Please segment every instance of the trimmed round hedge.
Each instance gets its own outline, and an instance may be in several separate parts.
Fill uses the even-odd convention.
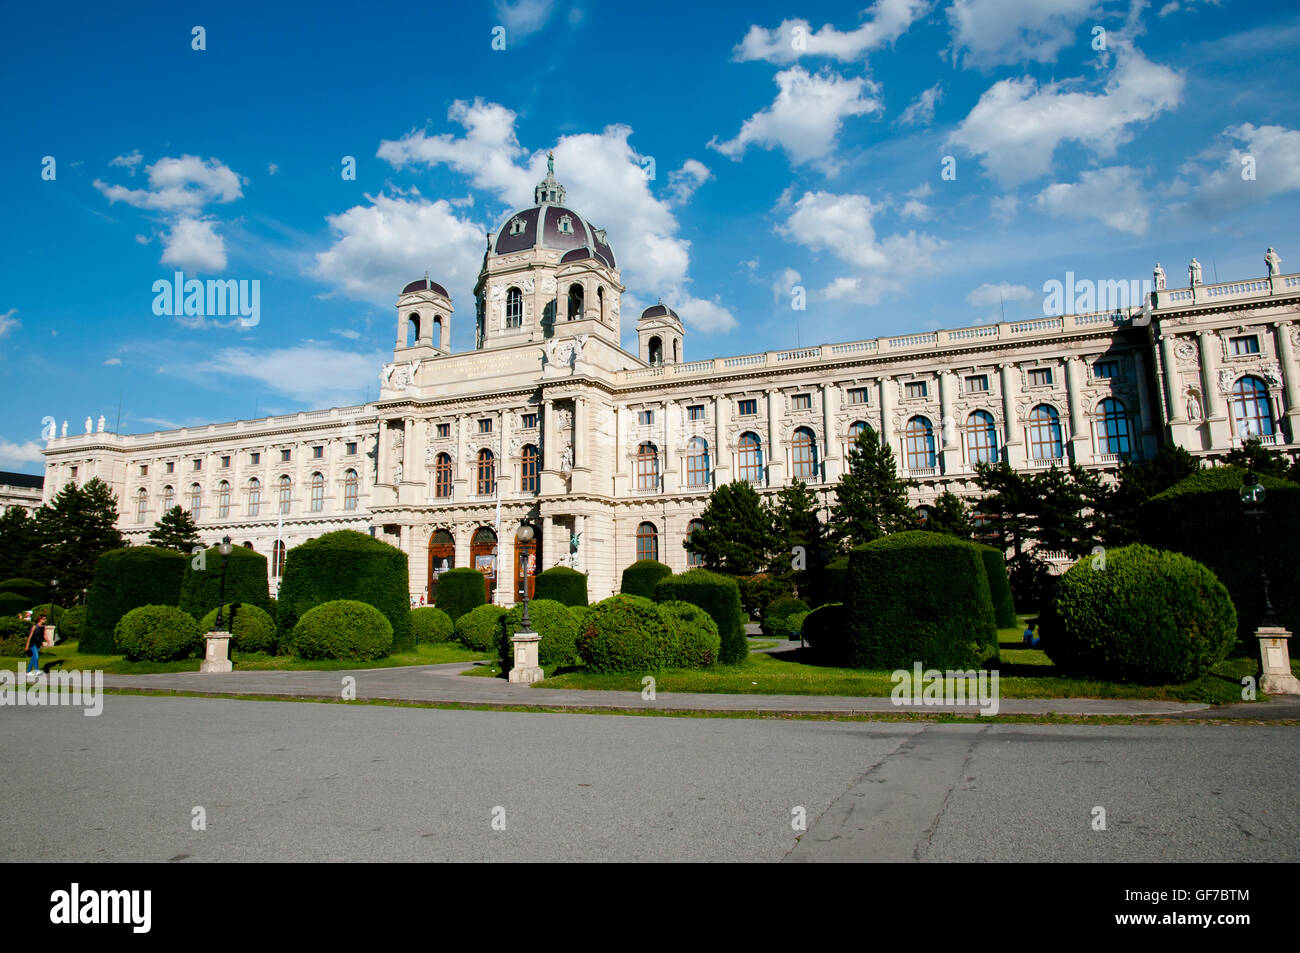
[[[568,610],[578,626],[579,630],[584,626],[586,617],[590,610],[588,606],[569,606]]]
[[[788,639],[796,635],[799,630],[792,630],[787,623],[788,617],[797,612],[807,613],[810,607],[800,599],[787,596],[775,600],[767,606],[762,617],[760,626],[763,636]]]
[[[692,603],[708,612],[717,627],[721,641],[718,661],[723,664],[739,664],[747,658],[749,650],[744,628],[744,618],[741,607],[739,587],[733,578],[702,569],[693,569],[681,574],[662,579],[654,586],[653,597],[655,602],[682,601]]]
[[[1245,516],[1240,494],[1247,472],[1241,468],[1224,466],[1199,471],[1149,500],[1138,511],[1139,538],[1143,544],[1183,554],[1209,568],[1228,590],[1237,614],[1237,633],[1244,654],[1255,656],[1257,650],[1253,634],[1263,621],[1263,598],[1259,575],[1261,543],[1268,575],[1270,597],[1280,624],[1295,633],[1300,625],[1300,535],[1294,531],[1300,523],[1300,485],[1289,481],[1261,475],[1258,482],[1265,490],[1258,532],[1253,518]]]
[[[107,551],[98,557],[86,605],[87,611],[84,632],[79,642],[78,652],[90,654],[112,654],[116,651],[115,632],[118,622],[130,611],[138,607],[152,605],[177,606],[187,558],[176,550],[150,546],[138,546]]]
[[[415,637],[416,644],[426,644],[446,642],[452,638],[454,630],[453,622],[444,611],[433,606],[425,606],[411,610],[411,622]]]
[[[643,597],[621,594],[596,603],[587,615],[584,628],[577,638],[577,652],[590,671],[601,673],[616,672],[643,672],[661,669],[670,663],[674,646],[664,615],[656,604]]]
[[[848,609],[843,603],[831,602],[818,607],[807,614],[802,622],[802,638],[813,650],[815,656],[822,664],[834,666],[845,666],[848,659]]]
[[[572,665],[577,658],[576,643],[578,624],[567,607],[556,600],[538,599],[529,601],[530,626],[542,637],[539,646],[539,664],[545,667],[556,665]],[[510,637],[522,629],[522,605],[516,605],[505,614],[504,624],[499,641],[499,653],[502,661],[507,667],[514,662]]]
[[[536,600],[554,600],[566,606],[588,606],[588,576],[569,567],[557,566],[543,571],[535,576],[534,591]]]
[[[1183,683],[1201,675],[1226,656],[1236,639],[1237,616],[1227,589],[1207,567],[1179,553],[1161,551],[1139,544],[1106,551],[1105,570],[1093,568],[1091,555],[1078,560],[1060,579],[1040,621],[1041,645],[1053,662],[1069,674],[1146,684]]]
[[[226,561],[224,595],[227,604],[253,605],[269,613],[268,566],[266,556],[236,543]],[[195,569],[196,556],[188,556],[181,585],[179,607],[199,620],[216,607],[221,596],[222,560],[218,547],[214,546],[203,551],[202,569]]]
[[[466,567],[447,570],[439,576],[435,602],[436,607],[442,610],[454,624],[465,614],[486,603],[485,580],[484,574],[476,569]]]
[[[31,617],[33,621],[43,614],[46,615],[47,625],[58,628],[66,611],[62,607],[46,603],[32,607],[31,612]]]
[[[455,623],[455,637],[470,649],[485,652],[498,651],[501,628],[501,620],[507,610],[491,603],[478,606],[461,616]]]
[[[231,635],[231,648],[243,652],[275,653],[277,640],[274,621],[266,611],[255,605],[237,603],[226,606],[223,615],[223,623]],[[217,609],[213,608],[199,622],[200,633],[205,636],[216,628]]]
[[[26,608],[36,604],[46,597],[49,588],[45,583],[27,578],[16,577],[0,582],[0,593],[13,593],[21,596],[28,600]]]
[[[792,639],[801,638],[804,625],[807,617],[812,610],[792,612],[783,622],[788,632],[787,638]]]
[[[624,569],[621,580],[620,593],[638,596],[651,599],[656,582],[673,574],[672,570],[666,565],[655,560],[639,560]]]
[[[1008,573],[1003,552],[993,547],[980,544],[975,544],[984,563],[994,610],[995,622],[998,628],[1016,628],[1019,624],[1013,600]]]
[[[672,649],[669,664],[673,668],[704,669],[718,661],[721,642],[717,627],[712,618],[706,611],[691,603],[680,601],[669,601],[658,604],[672,639]]]
[[[385,657],[393,647],[393,632],[390,620],[378,609],[368,603],[355,600],[331,600],[315,606],[304,613],[295,626],[293,636],[294,651],[303,659],[344,659],[367,660]]]
[[[58,628],[61,641],[77,641],[82,637],[85,627],[86,610],[85,606],[74,606],[64,612]]]
[[[853,668],[886,669],[911,668],[914,663],[941,669],[971,669],[998,655],[997,629],[984,561],[975,545],[944,533],[915,530],[891,534],[853,549],[849,556],[846,665]]]
[[[282,652],[291,645],[298,622],[310,609],[330,601],[360,601],[375,607],[388,619],[392,632],[391,650],[400,651],[413,649],[414,639],[410,624],[410,604],[407,555],[403,551],[365,534],[350,530],[342,530],[328,533],[288,550],[278,599],[277,626]]]
[[[0,616],[11,616],[23,612],[32,607],[33,601],[28,597],[19,593],[7,592],[0,592]]]
[[[129,659],[135,661],[170,661],[190,658],[201,651],[204,643],[198,624],[191,615],[172,605],[147,605],[134,608],[123,614],[115,626],[114,637],[116,649]]]
[[[0,617],[0,656],[20,657],[25,654],[26,639],[31,625],[16,616],[8,615]]]
[[[790,586],[784,581],[765,573],[735,577],[739,589],[743,611],[748,618],[756,621],[760,620],[767,606],[775,600],[793,595]]]

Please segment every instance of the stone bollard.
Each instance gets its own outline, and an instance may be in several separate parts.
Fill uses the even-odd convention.
[[[510,638],[514,654],[514,666],[507,675],[510,683],[530,684],[542,680],[545,676],[539,664],[539,645],[541,637],[538,633],[530,631],[519,631]]]
[[[233,671],[233,666],[229,658],[229,645],[231,634],[226,631],[213,631],[206,634],[206,654],[200,668],[200,673],[229,673]]]
[[[1288,642],[1291,633],[1285,628],[1278,626],[1259,627],[1256,631],[1260,646],[1262,675],[1259,689],[1266,694],[1273,695],[1287,694],[1292,695],[1300,695],[1300,682],[1291,671]]]

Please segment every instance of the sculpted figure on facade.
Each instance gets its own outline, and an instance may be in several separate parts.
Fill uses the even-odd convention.
[[[1200,420],[1202,416],[1202,411],[1199,396],[1197,392],[1194,388],[1189,388],[1186,407],[1188,421],[1195,421]]]
[[[61,433],[61,437],[67,438],[68,425],[68,421],[66,419],[62,422]]]
[[[1189,265],[1189,279],[1190,285],[1194,287],[1202,284],[1202,266],[1194,256]]]
[[[1280,274],[1281,259],[1273,247],[1269,247],[1266,252],[1265,261],[1268,276],[1272,277]]]
[[[1157,290],[1163,290],[1166,286],[1166,275],[1164,270],[1158,261],[1155,266],[1153,274],[1154,278],[1154,288]]]
[[[92,419],[89,415],[85,421],[85,434],[92,434],[93,424]]]

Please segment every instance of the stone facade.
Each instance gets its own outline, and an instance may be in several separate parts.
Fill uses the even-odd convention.
[[[690,362],[683,361],[685,329],[677,315],[661,304],[647,309],[637,324],[638,355],[621,348],[620,277],[604,232],[563,206],[564,191],[550,174],[538,187],[535,207],[514,214],[491,236],[475,293],[476,348],[456,355],[449,348],[452,303],[442,287],[426,279],[406,286],[397,302],[397,340],[393,360],[382,369],[380,399],[366,405],[138,435],[101,433],[56,437],[47,443],[46,499],[69,480],[100,476],[119,496],[123,531],[133,543],[143,542],[168,497],[192,509],[192,487],[199,487],[197,520],[206,541],[226,535],[271,556],[278,539],[289,547],[334,529],[369,532],[409,553],[412,597],[425,597],[435,566],[503,567],[495,598],[508,605],[519,595],[518,566],[573,565],[587,573],[593,600],[617,590],[622,568],[649,553],[678,571],[688,566],[683,540],[714,486],[747,477],[766,495],[799,476],[829,505],[856,425],[874,427],[891,446],[904,473],[920,482],[914,502],[921,507],[945,490],[972,496],[976,461],[1002,459],[1022,471],[1068,462],[1105,470],[1152,455],[1168,440],[1206,458],[1221,456],[1252,434],[1280,449],[1297,452],[1300,409],[1300,276],[1273,273],[1264,279],[1154,291],[1144,309],[1050,317]],[[514,532],[526,520],[540,537],[530,555],[516,552]]]

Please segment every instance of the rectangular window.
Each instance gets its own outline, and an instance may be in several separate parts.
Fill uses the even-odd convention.
[[[478,432],[482,434],[492,433],[492,418],[486,418],[478,420]]]
[[[223,455],[221,458],[221,468],[229,468],[231,464],[231,457],[228,455]]]
[[[1032,369],[1028,371],[1028,380],[1029,386],[1045,386],[1052,384],[1052,374],[1051,369]]]
[[[140,476],[148,476],[148,465],[140,465]]]
[[[436,425],[436,436],[440,438],[445,438],[450,436],[450,423],[440,423]]]
[[[810,394],[798,394],[792,396],[792,409],[797,410],[810,410],[812,407],[812,399]]]
[[[1239,355],[1256,354],[1260,352],[1258,336],[1253,335],[1230,338],[1231,352],[1234,356]]]
[[[692,421],[704,420],[705,416],[705,409],[703,405],[692,405],[688,407],[688,419]]]
[[[289,449],[281,450],[281,462],[285,463],[290,462],[291,458],[291,452]]]
[[[260,464],[260,452],[250,452],[250,462],[252,465],[256,465]]]
[[[314,446],[312,455],[314,459],[319,459],[323,458],[323,446]]]
[[[192,468],[195,472],[201,470],[202,463],[202,459],[193,459],[192,464],[193,464]]]
[[[1099,361],[1093,364],[1093,377],[1099,379],[1110,379],[1118,377],[1118,363],[1114,361]]]
[[[638,412],[638,423],[641,425],[653,425],[653,410],[644,410]]]
[[[738,416],[753,416],[757,415],[757,403],[756,399],[747,399],[738,401]]]
[[[538,415],[535,413],[526,413],[522,415],[522,425],[524,429],[533,429],[537,428],[538,420]]]
[[[905,397],[909,399],[923,398],[927,396],[928,389],[926,381],[917,381],[915,382],[909,382],[905,384]]]
[[[169,474],[174,473],[174,462],[167,462],[165,465],[165,472]]]
[[[985,375],[973,375],[965,378],[966,390],[968,393],[981,392],[987,392],[989,388],[988,385],[988,377]]]
[[[853,388],[848,390],[848,404],[853,405],[869,404],[869,390],[866,388]]]
[[[346,442],[346,455],[352,456],[357,454],[358,444],[355,442]]]

